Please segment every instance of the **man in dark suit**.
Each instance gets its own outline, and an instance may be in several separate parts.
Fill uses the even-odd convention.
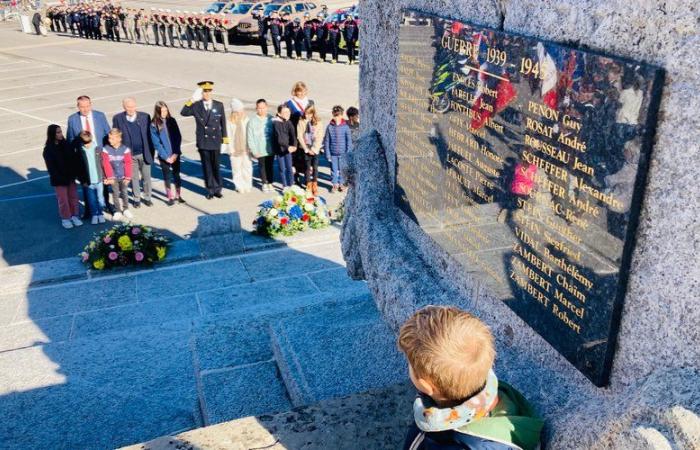
[[[69,116],[66,131],[66,140],[75,146],[82,145],[78,143],[79,136],[82,131],[89,131],[93,136],[95,142],[101,146],[106,142],[110,127],[105,114],[98,111],[93,111],[90,97],[84,95],[77,97],[77,104],[78,112]],[[107,209],[111,214],[112,209],[108,201],[108,187],[105,185],[103,193]],[[85,203],[87,206],[87,188],[83,186],[83,194]],[[88,209],[85,208],[83,219],[89,219],[90,215]]]
[[[139,208],[142,201],[148,208],[152,206],[151,166],[154,159],[154,149],[149,130],[151,119],[149,114],[137,111],[137,107],[135,99],[128,97],[121,102],[125,111],[117,114],[113,117],[113,127],[122,131],[122,143],[131,150],[132,160],[132,178],[131,182],[134,207]],[[141,181],[143,181],[143,193],[141,189]]]
[[[186,103],[181,112],[181,116],[194,116],[196,123],[196,144],[201,160],[205,184],[207,191],[206,199],[214,197],[221,198],[223,185],[220,173],[220,152],[225,149],[229,142],[227,135],[226,117],[223,103],[212,99],[213,82],[209,81],[198,82],[199,87],[195,92],[191,100]]]

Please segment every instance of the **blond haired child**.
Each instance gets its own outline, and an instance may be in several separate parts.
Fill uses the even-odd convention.
[[[523,396],[507,384],[498,380],[493,370],[495,355],[494,339],[488,327],[476,317],[455,307],[443,306],[428,306],[414,314],[401,328],[398,341],[399,348],[407,356],[411,381],[421,393],[414,403],[414,423],[407,435],[404,448],[412,450],[456,449],[483,450],[538,449],[543,421],[536,415]]]

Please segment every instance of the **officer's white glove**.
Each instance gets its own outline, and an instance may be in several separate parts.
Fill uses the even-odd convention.
[[[225,154],[229,153],[229,148],[228,144],[221,144],[220,153]]]
[[[202,88],[197,88],[193,93],[191,99],[193,103],[198,101],[202,100],[203,96],[203,92]]]

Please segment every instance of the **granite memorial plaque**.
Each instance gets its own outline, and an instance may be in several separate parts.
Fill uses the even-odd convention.
[[[495,297],[502,300],[595,384],[602,387],[608,383],[658,109],[664,72],[650,65],[414,11],[404,9],[399,44],[395,204],[448,252]]]

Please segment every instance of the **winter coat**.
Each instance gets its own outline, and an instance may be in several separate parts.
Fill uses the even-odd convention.
[[[312,127],[307,119],[301,118],[297,126],[297,135],[300,148],[306,153],[316,155],[320,154],[324,139],[324,128],[320,123]],[[314,129],[312,134],[310,128]],[[311,139],[311,143],[307,142]]]
[[[43,157],[48,171],[51,186],[67,186],[74,183],[80,172],[80,161],[74,146],[70,145],[66,140],[62,140],[57,144],[51,143],[45,146],[43,152]]]
[[[330,124],[327,126],[323,143],[323,147],[327,156],[342,156],[349,152],[353,150],[352,139],[350,128],[345,120],[342,120],[339,125],[333,120],[331,120]]]
[[[282,120],[279,116],[272,119],[274,132],[273,143],[273,153],[279,156],[283,156],[289,153],[289,147],[292,146],[297,147],[296,131],[291,120]]]
[[[166,160],[173,154],[181,154],[181,145],[182,139],[180,130],[176,120],[172,117],[168,117],[163,128],[159,130],[155,124],[151,122],[150,129],[150,137],[156,152],[160,160]],[[170,145],[168,149],[168,141]]]
[[[272,116],[268,115],[266,117],[262,118],[255,114],[249,121],[247,127],[247,141],[248,147],[254,157],[258,158],[273,155],[272,149],[273,129]]]

